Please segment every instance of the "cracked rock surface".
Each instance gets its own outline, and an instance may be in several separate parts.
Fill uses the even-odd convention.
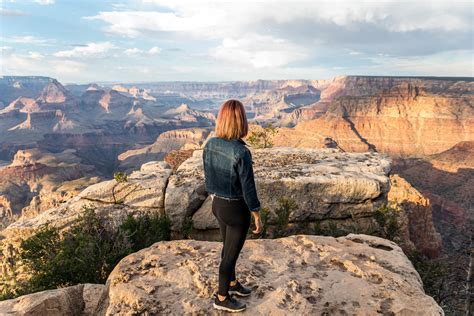
[[[400,248],[394,243],[384,239],[360,234],[351,234],[340,238],[300,235],[277,239],[247,240],[238,261],[236,271],[238,280],[253,289],[252,296],[242,299],[248,306],[245,315],[271,314],[276,315],[373,315],[377,314],[392,315],[443,315],[443,311],[430,296],[425,295],[420,277]],[[124,258],[115,268],[109,277],[97,311],[98,315],[133,314],[184,314],[203,315],[216,314],[211,305],[213,295],[217,289],[217,275],[222,243],[205,241],[181,240],[168,242],[160,242]]]

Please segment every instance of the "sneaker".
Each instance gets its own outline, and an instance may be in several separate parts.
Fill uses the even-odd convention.
[[[230,312],[238,312],[242,311],[246,309],[246,304],[238,301],[231,296],[229,295],[222,301],[220,301],[216,293],[214,302],[213,307],[219,310],[222,310]]]
[[[235,294],[241,296],[248,296],[251,294],[251,290],[241,285],[239,281],[237,281],[237,282],[234,286],[230,286],[229,290],[229,294]]]

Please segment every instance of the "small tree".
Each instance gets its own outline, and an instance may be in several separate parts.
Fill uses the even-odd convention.
[[[115,173],[114,174],[114,178],[116,182],[112,189],[112,194],[114,201],[115,204],[120,204],[124,202],[120,200],[117,200],[115,194],[115,190],[118,184],[128,182],[128,176],[123,172],[117,172]]]
[[[262,131],[257,131],[251,132],[250,136],[247,139],[248,143],[253,147],[258,148],[268,148],[273,147],[273,142],[271,141],[271,137],[272,137],[278,132],[271,122],[270,124],[269,122],[266,126],[264,126]]]

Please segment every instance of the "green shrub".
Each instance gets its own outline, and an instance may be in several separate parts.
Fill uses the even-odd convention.
[[[188,217],[185,217],[182,223],[181,228],[181,233],[183,237],[183,238],[187,239],[190,238],[190,235],[193,229],[193,222],[192,217]]]
[[[275,237],[281,237],[285,236],[287,232],[287,228],[289,221],[289,216],[291,212],[297,208],[297,205],[295,201],[286,197],[282,197],[277,200],[279,204],[275,211],[276,217],[277,215],[276,222],[275,233]]]
[[[129,181],[128,180],[128,176],[123,172],[115,172],[114,175],[114,179],[115,179],[117,183],[121,183]]]
[[[156,242],[164,240],[170,240],[171,236],[170,237],[171,231],[170,229],[171,225],[171,221],[168,216],[155,215],[147,216],[143,216],[136,218],[129,214],[126,220],[121,224],[121,228],[125,235],[131,243],[133,253],[141,249],[148,247]]]
[[[115,191],[116,187],[119,183],[123,183],[128,182],[128,177],[125,173],[121,172],[115,172],[114,174],[114,178],[117,183],[117,184],[114,185],[112,189],[112,194],[114,201],[115,204],[121,204],[124,202],[121,200],[117,200],[115,195]]]
[[[386,204],[384,204],[378,208],[374,214],[374,218],[379,226],[380,228],[379,237],[385,238],[395,242],[399,236],[400,230],[400,226],[398,220],[399,216],[399,212],[393,206]]]
[[[28,281],[19,288],[16,293],[23,294],[61,287],[69,286],[81,283],[104,283],[112,270],[121,259],[127,255],[149,246],[155,242],[170,239],[170,221],[168,217],[158,214],[144,215],[134,219],[130,214],[115,232],[108,232],[93,208],[84,207],[84,212],[72,226],[66,231],[61,231],[56,227],[45,225],[29,238],[21,242],[19,253],[19,257],[27,273],[31,276]]]
[[[251,133],[246,140],[252,147],[259,148],[268,148],[273,147],[273,143],[270,138],[278,132],[271,122],[269,123],[265,126],[264,126],[262,131],[257,131],[251,132]]]

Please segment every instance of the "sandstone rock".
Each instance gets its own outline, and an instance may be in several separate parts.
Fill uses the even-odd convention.
[[[198,151],[194,151],[193,156],[181,164],[174,174],[170,176],[166,190],[165,197],[165,210],[167,215],[171,218],[173,230],[179,230],[185,217],[191,217],[202,204],[207,196],[204,184],[204,176],[202,168],[202,150]]]
[[[193,222],[193,226],[195,229],[202,230],[215,229],[219,229],[219,225],[217,220],[212,211],[212,197],[208,196],[200,208],[195,213],[192,218]]]
[[[21,215],[35,215],[46,209],[59,206],[66,199],[77,195],[85,187],[98,181],[93,175],[96,171],[93,166],[82,163],[75,150],[66,150],[62,152],[53,153],[37,149],[26,149],[17,151],[11,164],[0,167],[0,217],[6,217],[10,219],[16,219]]]
[[[99,300],[105,288],[104,284],[80,284],[75,286],[43,291],[26,295],[13,299],[0,302],[0,315],[10,314],[19,315],[40,315],[57,316],[62,315],[66,316],[73,315],[94,315]]]
[[[412,186],[403,178],[396,174],[390,176],[391,188],[388,194],[388,200],[393,203],[396,208],[400,209],[406,219],[406,223],[401,227],[401,231],[405,234],[403,240],[412,242],[418,250],[429,257],[436,257],[441,253],[442,245],[441,236],[436,230],[433,223],[433,211],[429,200],[424,197],[421,193]]]
[[[83,213],[85,208],[94,208],[99,217],[105,220],[111,230],[118,227],[128,214],[137,214],[149,212],[164,212],[164,193],[168,176],[172,173],[167,163],[163,162],[146,163],[140,171],[135,171],[128,178],[128,182],[118,183],[114,180],[101,182],[88,187],[78,195],[57,207],[45,211],[34,217],[28,218],[21,218],[0,232],[0,236],[5,237],[10,243],[14,243],[28,236],[42,225],[50,223],[59,228],[66,228],[76,221],[77,217]],[[112,192],[114,186],[115,202]]]
[[[92,284],[86,283],[88,284],[84,284],[83,291],[83,296],[82,296],[84,303],[83,315],[94,315],[101,297],[102,296],[105,289],[105,285],[101,284]]]
[[[379,205],[386,200],[386,194],[389,189],[389,180],[387,176],[390,171],[390,159],[385,156],[374,153],[342,153],[334,149],[314,149],[276,147],[261,149],[252,149],[254,168],[257,190],[262,206],[269,208],[271,214],[270,223],[275,220],[275,210],[278,206],[278,197],[285,197],[293,199],[298,207],[291,213],[289,218],[291,222],[300,222],[313,221],[317,219],[340,218],[347,218],[353,216],[370,216]],[[191,158],[185,161],[170,178],[165,197],[165,209],[167,214],[171,216],[174,222],[178,222],[185,217],[193,215],[202,204],[206,197],[202,160],[202,150],[196,150]],[[179,225],[173,228],[178,229]]]
[[[79,194],[80,198],[87,200],[104,203],[118,203],[133,207],[141,207],[158,208],[163,209],[164,205],[164,192],[168,178],[172,171],[167,162],[155,162],[144,165],[142,170],[133,172],[129,177],[127,181],[118,183],[115,179],[103,182],[90,186]]]
[[[17,298],[0,302],[0,314],[5,315],[9,314],[20,315],[52,315],[56,316],[80,315],[85,306],[82,296],[84,286],[83,284],[65,288],[44,291],[22,296]]]
[[[309,141],[315,138],[314,134],[333,138],[345,151],[365,151],[369,148],[396,156],[407,157],[415,156],[417,157],[435,154],[450,148],[459,142],[474,140],[474,99],[473,95],[474,83],[460,80],[433,80],[413,78],[362,77],[350,76],[338,78],[331,83],[322,91],[321,98],[330,102],[324,115],[305,121],[301,121],[292,129],[281,129],[274,139],[275,145],[319,148],[321,143]],[[316,102],[315,107],[320,106]]]
[[[163,160],[167,161],[176,171],[174,164],[167,160],[166,159],[171,152],[182,149],[186,149],[191,151],[200,147],[210,132],[210,128],[184,128],[182,129],[172,130],[161,133],[154,143],[137,149],[132,149],[121,153],[118,157],[121,169],[128,170],[137,169],[140,165],[149,161]]]
[[[443,311],[432,298],[424,293],[420,277],[402,251],[395,243],[379,238],[366,235],[351,234],[340,238],[299,235],[271,240],[247,240],[237,264],[237,279],[253,289],[252,295],[244,300],[249,308],[242,315],[326,315],[338,314],[371,315],[379,314],[392,315],[444,315]],[[107,280],[104,298],[99,304],[97,315],[134,314],[218,314],[212,307],[212,299],[217,287],[221,243],[189,240],[160,242],[124,258],[115,268]]]

